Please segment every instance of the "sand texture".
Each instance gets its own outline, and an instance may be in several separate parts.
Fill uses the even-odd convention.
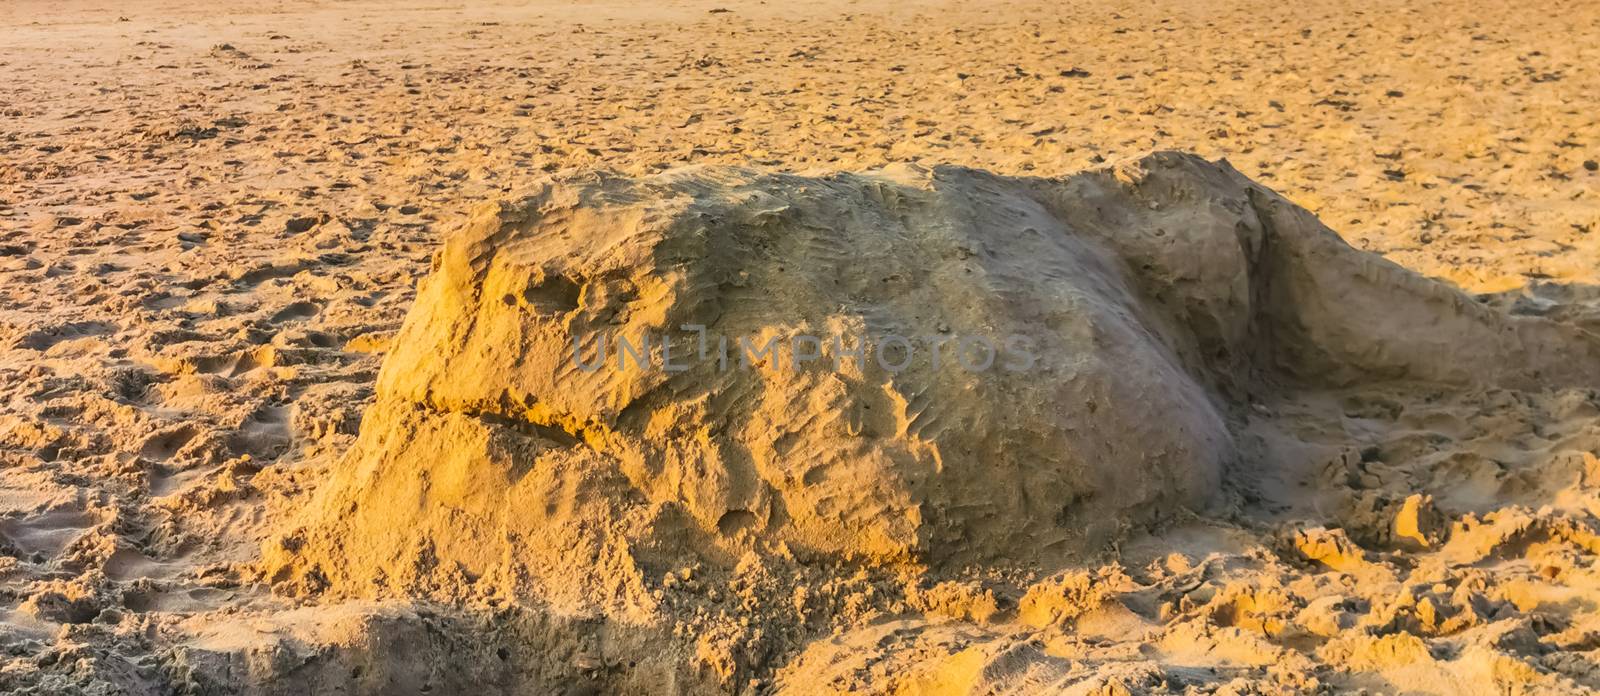
[[[19,1],[0,5],[0,693],[33,694],[485,694],[1584,693],[1600,690],[1600,108],[1600,7],[1580,2],[1347,2],[1291,7],[1269,2],[901,4],[285,2],[246,6],[141,0],[113,5]],[[683,369],[618,365],[618,338],[670,337]],[[882,346],[894,336],[917,340],[912,357],[840,362],[831,338]],[[984,370],[962,363],[971,336],[1001,348]],[[781,348],[745,362],[738,339]],[[705,359],[685,325],[703,326],[714,347]]]

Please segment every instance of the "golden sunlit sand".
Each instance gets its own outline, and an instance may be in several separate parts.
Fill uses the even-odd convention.
[[[1600,8],[1581,2],[1110,3],[780,3],[42,2],[0,6],[0,693],[35,694],[486,694],[1581,693],[1600,689],[1600,103]],[[692,326],[735,352],[628,367],[617,338],[663,337],[692,352]],[[902,338],[914,351],[841,358],[831,338],[882,346]],[[746,360],[739,339],[777,340],[778,351]]]

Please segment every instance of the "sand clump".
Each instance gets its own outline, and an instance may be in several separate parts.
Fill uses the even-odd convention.
[[[1225,165],[1174,152],[1060,179],[1012,179],[960,168],[904,169],[810,177],[699,167],[637,180],[598,175],[541,184],[531,194],[485,208],[444,246],[388,356],[358,439],[300,529],[268,544],[265,577],[282,592],[361,597],[420,595],[448,601],[506,601],[601,617],[647,634],[686,624],[669,591],[753,575],[791,574],[778,585],[804,593],[806,567],[856,568],[888,589],[872,616],[912,607],[981,624],[1009,615],[1037,630],[1062,631],[1126,594],[1156,592],[1135,582],[1071,577],[1012,595],[961,584],[974,567],[1003,574],[1083,562],[1142,528],[1239,506],[1261,494],[1248,472],[1279,468],[1264,404],[1367,384],[1422,383],[1446,391],[1600,384],[1600,338],[1561,322],[1498,313],[1455,291],[1350,248],[1311,216]],[[726,337],[854,336],[871,346],[894,336],[1030,336],[1035,370],[968,371],[915,350],[890,360],[797,360],[782,350],[733,366],[691,359],[670,371],[672,349],[630,366],[614,354],[596,368],[598,336],[669,336],[686,324]],[[1359,577],[1388,573],[1362,547],[1426,549],[1444,542],[1443,519],[1430,496],[1371,498],[1357,473],[1345,529],[1302,528],[1284,539],[1286,557]],[[743,627],[687,620],[702,633],[684,662],[726,687],[768,671],[757,663],[792,651],[819,627],[784,605],[746,595]],[[1206,614],[1278,635],[1295,622],[1293,594],[1264,603],[1256,589],[1249,600],[1185,596],[1156,615]],[[693,359],[697,335],[681,335],[676,351]],[[1124,606],[1124,621],[1150,621]],[[1448,554],[1472,535],[1457,531]],[[1376,454],[1343,463],[1357,470]]]
[[[802,553],[878,562],[1024,560],[1103,544],[1124,520],[1205,503],[1232,448],[1219,406],[1184,368],[1179,353],[1206,350],[1192,333],[1159,342],[1141,314],[1171,326],[1178,318],[1153,314],[1111,252],[1073,234],[1021,185],[974,172],[913,170],[813,179],[713,169],[676,172],[641,181],[609,179],[553,184],[525,199],[486,211],[446,246],[379,378],[379,398],[325,511],[337,538],[376,539],[374,533],[413,532],[420,513],[441,558],[474,557],[466,571],[479,576],[508,556],[502,540],[560,527],[540,511],[625,517],[629,501],[641,501],[657,531],[630,544],[731,545],[746,535]],[[682,371],[666,370],[658,353],[643,370],[610,349],[604,366],[585,372],[609,335],[611,344],[670,336],[689,358]],[[1010,335],[1028,339],[1035,365],[1000,364],[1018,356],[956,356],[964,336],[1001,346]],[[678,330],[697,325],[741,354],[693,359],[698,338]],[[843,344],[874,346],[860,361],[827,353]],[[923,349],[885,353],[894,336],[917,338]],[[751,360],[747,347],[774,338],[779,352]],[[949,340],[939,366],[924,336]],[[810,363],[794,359],[817,342],[829,351]],[[394,554],[416,539],[370,545]]]

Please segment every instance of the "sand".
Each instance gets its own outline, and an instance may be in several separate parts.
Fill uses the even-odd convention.
[[[511,200],[550,174],[566,181],[600,167],[637,179],[685,165],[729,165],[779,173],[953,164],[1006,176],[1061,177],[1167,148],[1219,159],[1313,213],[1352,245],[1469,292],[1452,300],[1593,333],[1600,325],[1595,109],[1596,9],[1583,3],[1353,3],[1288,9],[1272,3],[942,5],[778,4],[433,5],[293,2],[227,9],[199,3],[26,3],[0,7],[0,14],[0,451],[1,691],[28,693],[200,693],[618,691],[1088,692],[1377,690],[1434,693],[1573,692],[1600,688],[1596,576],[1600,410],[1583,354],[1554,352],[1558,370],[1500,380],[1495,342],[1451,341],[1420,353],[1424,374],[1360,369],[1310,388],[1256,393],[1232,431],[1251,466],[1225,470],[1221,505],[1170,512],[1060,563],[982,564],[930,574],[917,558],[887,570],[844,559],[736,557],[725,567],[691,562],[627,579],[607,601],[655,612],[616,613],[456,591],[461,580],[352,587],[342,577],[274,576],[298,551],[292,533],[348,464],[385,360],[437,249],[483,203]],[[1390,312],[1378,294],[1359,329],[1378,347],[1415,344],[1414,314]]]

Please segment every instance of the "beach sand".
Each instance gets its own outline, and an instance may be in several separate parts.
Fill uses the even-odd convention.
[[[599,168],[637,179],[693,164],[807,173],[953,164],[1009,177],[1060,177],[1171,149],[1219,160],[1313,213],[1351,245],[1459,288],[1487,307],[1600,334],[1600,6],[1582,2],[1187,2],[813,3],[285,2],[226,4],[174,0],[103,3],[16,0],[0,6],[0,459],[0,691],[26,693],[291,693],[339,688],[366,693],[513,692],[561,683],[568,693],[661,692],[629,660],[662,644],[687,644],[678,691],[891,693],[1184,692],[1568,693],[1600,689],[1600,398],[1583,382],[1445,389],[1409,382],[1275,394],[1241,425],[1260,461],[1293,464],[1238,470],[1226,504],[1130,531],[1068,567],[984,569],[938,577],[806,563],[674,570],[643,585],[685,595],[655,615],[621,620],[455,595],[442,585],[412,602],[381,591],[325,593],[314,577],[274,575],[286,540],[355,444],[384,360],[443,241],[481,205]],[[804,621],[751,624],[739,601],[778,598]],[[1375,316],[1373,331],[1409,330]]]

